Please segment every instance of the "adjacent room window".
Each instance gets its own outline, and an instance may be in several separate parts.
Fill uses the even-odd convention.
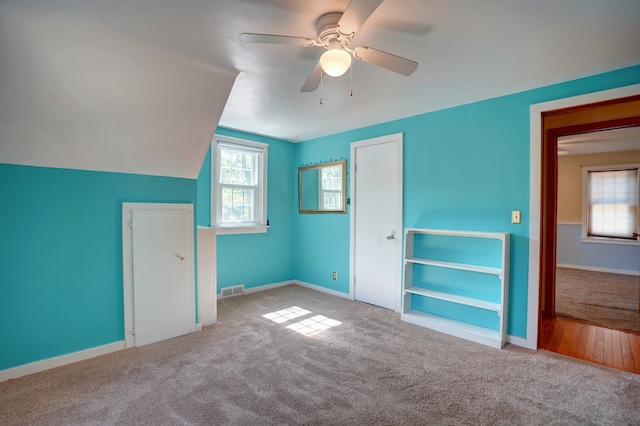
[[[266,215],[267,207],[267,161],[268,145],[255,142],[220,136],[215,136],[212,148],[212,223],[218,228],[218,233],[249,233],[266,232],[267,220]]]
[[[321,176],[319,180],[319,204],[322,210],[342,210],[342,165],[335,165],[337,166],[323,167],[319,169]]]
[[[587,167],[583,168],[584,191],[583,228],[583,239],[636,243],[639,230],[638,215],[639,183],[639,164]]]

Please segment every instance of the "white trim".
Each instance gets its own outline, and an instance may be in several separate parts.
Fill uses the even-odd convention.
[[[237,138],[214,134],[211,144],[211,161],[210,196],[210,223],[211,227],[216,227],[218,223],[217,220],[218,212],[217,208],[218,174],[218,143],[258,148],[262,156],[260,168],[261,180],[258,186],[262,199],[262,203],[256,211],[256,222],[259,222],[254,226],[245,226],[247,225],[218,227],[217,235],[232,234],[243,234],[266,233],[268,228],[267,221],[268,167],[268,156],[269,144],[246,139]]]
[[[294,280],[289,280],[271,284],[262,285],[250,288],[245,288],[243,294],[249,294],[256,293],[262,291],[269,290],[294,284]],[[217,300],[222,300],[223,298],[221,292],[223,288],[233,287],[232,285],[227,287],[223,287],[218,290],[217,296]],[[242,295],[237,295],[240,296]]]
[[[195,305],[194,258],[195,254],[194,241],[195,232],[194,217],[194,205],[183,203],[142,203],[122,202],[123,274],[124,329],[125,343],[127,348],[135,346],[135,338],[133,332],[134,327],[133,264],[133,234],[131,224],[134,210],[178,210],[185,211],[187,215],[187,229],[191,229],[191,232],[187,232],[187,277],[189,292],[189,303],[188,312],[190,320],[190,332],[198,331],[195,321]]]
[[[297,285],[314,290],[320,292],[336,296],[343,298],[352,299],[347,293],[340,292],[335,290],[328,289],[324,287],[312,284],[297,280],[290,280],[276,283],[263,285],[246,289],[245,288],[244,294],[248,294],[255,293],[262,291],[269,290],[290,285]],[[220,292],[217,296],[218,300],[222,299]]]
[[[622,163],[624,164],[602,165],[581,166],[582,171],[615,171],[623,169],[626,170],[637,169],[640,167],[640,163]]]
[[[326,288],[318,285],[312,284],[297,280],[293,280],[293,284],[313,290],[346,299],[353,300],[352,295],[342,292]]]
[[[269,284],[263,285],[249,288],[245,288],[244,294],[249,294],[272,289],[287,286],[295,283],[294,282],[293,280],[287,280],[289,281],[285,281]]]
[[[216,227],[216,235],[228,235],[247,234],[266,233],[269,227],[267,226],[242,226],[238,227]]]
[[[126,348],[125,341],[118,341],[112,343],[83,350],[43,360],[41,360],[2,370],[0,370],[0,382],[13,379],[32,374],[84,360],[122,350]]]
[[[396,236],[404,235],[403,228],[403,157],[404,153],[403,148],[403,132],[392,134],[354,142],[350,144],[350,188],[349,192],[351,200],[355,200],[356,184],[355,174],[356,158],[356,149],[364,147],[387,143],[396,143],[398,151],[397,160],[397,168],[398,174],[397,178],[398,186],[397,194],[398,198],[395,200],[396,212],[399,221],[396,225]],[[355,227],[356,207],[355,202],[351,203],[350,220],[350,262],[349,291],[348,298],[355,301]],[[396,292],[397,297],[394,303],[395,311],[400,313],[402,309],[401,297],[403,244],[398,244],[396,272],[397,279],[396,286]]]
[[[213,140],[214,144],[216,140],[229,144],[234,145],[244,145],[257,148],[259,149],[268,148],[270,144],[247,139],[234,137],[223,135],[218,134],[214,134]]]
[[[540,180],[541,174],[541,158],[542,112],[550,111],[603,101],[631,96],[640,94],[640,83],[629,86],[536,104],[530,105],[530,209],[528,294],[526,347],[537,350],[540,281],[539,283],[540,251],[540,233],[541,223],[540,218],[541,196]]]
[[[579,265],[561,264],[557,263],[555,267],[575,269],[589,271],[610,273],[624,275],[636,276],[640,276],[640,271],[626,270],[618,269],[606,268],[591,266]]]
[[[506,338],[506,342],[513,345],[527,348],[527,340],[524,338],[516,336],[511,335],[507,335]]]
[[[583,229],[581,229],[581,236],[580,238],[581,242],[586,243],[607,244],[610,245],[625,245],[636,246],[640,245],[640,240],[628,240],[612,238],[600,237],[582,237]],[[578,226],[583,227],[583,224],[580,222],[558,221],[556,226]]]
[[[580,241],[584,243],[594,244],[620,245],[631,246],[640,246],[640,240],[629,240],[613,238],[605,237],[599,237],[591,236],[589,237],[581,237]]]

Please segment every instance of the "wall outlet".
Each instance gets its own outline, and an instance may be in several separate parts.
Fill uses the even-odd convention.
[[[332,277],[333,275],[333,280],[337,280],[337,276],[338,276],[336,271],[334,271]]]
[[[521,222],[521,211],[517,210],[513,210],[512,213],[512,223],[515,224],[520,224]]]

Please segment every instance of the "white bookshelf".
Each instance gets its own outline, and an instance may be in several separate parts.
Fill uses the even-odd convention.
[[[402,320],[438,331],[497,348],[502,348],[506,341],[506,319],[509,276],[509,245],[510,235],[506,233],[438,230],[430,229],[408,228],[405,232],[405,251],[404,264]],[[419,256],[414,256],[414,248],[415,236],[420,235],[436,235],[448,238],[465,237],[469,238],[494,239],[500,241],[500,249],[496,251],[494,264],[499,264],[499,267],[468,263],[460,263],[435,259],[435,252],[430,259],[431,254]],[[481,298],[465,296],[445,291],[441,287],[437,290],[429,288],[429,283],[414,282],[414,269],[416,265],[469,271],[474,273],[495,275],[498,281],[500,296],[497,302]],[[412,309],[414,297],[435,299],[447,302],[493,312],[498,315],[498,330],[477,325],[460,319],[456,320]],[[470,285],[484,285],[471,282]]]

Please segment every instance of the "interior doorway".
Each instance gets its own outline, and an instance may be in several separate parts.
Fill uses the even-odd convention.
[[[556,276],[558,224],[558,139],[563,137],[631,127],[640,126],[640,95],[609,100],[596,103],[580,105],[562,109],[542,112],[541,138],[540,237],[540,256],[538,308],[537,346],[557,351],[572,356],[577,356],[578,351],[575,347],[567,349],[570,345],[579,343],[585,346],[588,350],[601,348],[597,355],[590,354],[592,360],[618,369],[622,364],[616,365],[605,363],[613,360],[613,351],[607,356],[607,347],[615,347],[613,340],[604,344],[604,337],[596,340],[595,336],[613,335],[607,327],[595,327],[589,331],[589,326],[578,321],[579,327],[556,320]],[[635,337],[630,338],[616,334],[618,342],[628,341],[636,341]],[[632,346],[625,346],[631,352],[640,350],[640,346],[636,348]],[[618,345],[618,354],[622,356],[623,345]],[[587,335],[594,336],[591,340],[587,340]],[[601,342],[600,347],[593,342]],[[582,332],[587,333],[581,337]]]
[[[633,97],[613,100],[597,104],[579,106],[565,110],[543,113],[542,169],[541,223],[540,310],[540,317],[554,318],[555,314],[557,243],[558,179],[558,137],[576,135],[611,129],[640,126],[640,96]]]
[[[640,126],[585,133],[558,138],[558,193],[555,315],[612,329],[640,332],[639,298],[640,294],[640,246],[637,238],[633,239],[633,234],[639,232],[637,222],[637,209],[626,207],[622,203],[637,203],[638,193],[638,170],[640,166]]]

